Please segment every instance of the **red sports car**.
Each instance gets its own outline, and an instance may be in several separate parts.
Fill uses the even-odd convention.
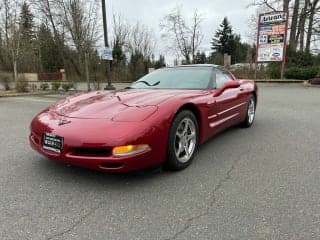
[[[65,163],[107,172],[126,172],[150,167],[163,164],[170,170],[181,170],[189,166],[193,159],[198,146],[214,135],[231,126],[238,125],[249,127],[254,123],[257,101],[257,85],[251,80],[238,80],[229,72],[220,66],[210,65],[191,65],[160,69],[143,77],[127,89],[115,91],[101,91],[79,94],[60,101],[46,109],[33,119],[31,126],[30,143],[33,148],[50,159],[60,161]]]

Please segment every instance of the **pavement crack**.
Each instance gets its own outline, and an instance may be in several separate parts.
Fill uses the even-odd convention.
[[[235,168],[235,166],[240,160],[244,154],[248,152],[245,152],[239,156],[239,158],[233,162],[231,166],[225,175],[225,177],[220,180],[216,186],[212,191],[210,195],[210,200],[208,205],[207,203],[207,208],[200,214],[193,217],[187,219],[185,224],[183,228],[179,231],[175,233],[172,237],[167,238],[166,240],[174,240],[184,233],[191,227],[193,222],[196,220],[201,218],[202,217],[209,215],[211,209],[215,203],[216,202],[216,198],[215,196],[217,192],[217,191],[221,189],[224,183],[225,183],[231,179],[231,175]]]
[[[63,236],[69,233],[74,230],[77,226],[81,225],[87,218],[91,216],[102,206],[104,202],[100,202],[95,208],[90,209],[88,213],[84,215],[79,219],[73,222],[73,224],[67,228],[62,231],[55,234],[46,238],[46,240],[51,240],[62,237]]]

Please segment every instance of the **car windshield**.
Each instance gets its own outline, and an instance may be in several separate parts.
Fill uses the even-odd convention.
[[[136,82],[132,84],[131,88],[138,89],[206,89],[209,87],[212,77],[212,68],[208,67],[180,67],[178,68],[166,68],[155,71],[143,77]]]

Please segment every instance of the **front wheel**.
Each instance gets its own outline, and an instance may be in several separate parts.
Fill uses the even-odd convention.
[[[190,165],[193,159],[198,146],[198,125],[197,120],[194,114],[191,111],[185,110],[179,113],[175,118],[172,124],[169,137],[168,145],[167,158],[166,165],[169,170],[173,170],[175,171],[184,169]]]
[[[256,110],[256,98],[252,95],[251,95],[248,101],[248,105],[246,118],[242,125],[243,127],[248,128],[252,126],[255,118]]]

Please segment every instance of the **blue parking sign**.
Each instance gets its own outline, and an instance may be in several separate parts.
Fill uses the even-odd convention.
[[[113,56],[111,48],[107,48],[107,46],[103,51],[102,57],[104,60],[108,60],[112,61],[113,60]]]

